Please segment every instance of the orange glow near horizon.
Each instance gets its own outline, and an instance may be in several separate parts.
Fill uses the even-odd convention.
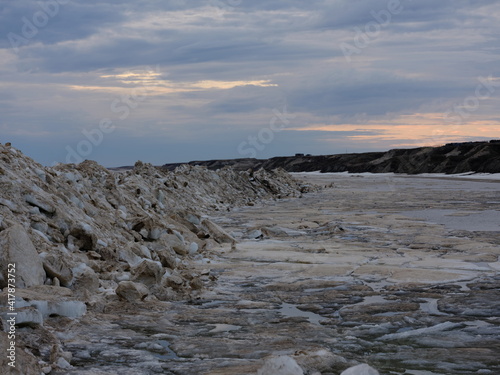
[[[402,115],[386,120],[369,120],[362,124],[340,124],[336,125],[320,124],[291,129],[293,131],[358,132],[370,132],[374,134],[345,135],[344,139],[369,143],[381,141],[391,141],[391,147],[407,147],[438,146],[447,143],[454,142],[467,141],[473,138],[500,138],[500,121],[481,120],[471,121],[461,125],[445,120],[443,113],[416,113],[409,115]]]

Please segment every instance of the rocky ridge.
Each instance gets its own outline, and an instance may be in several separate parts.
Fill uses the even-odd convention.
[[[255,169],[263,168],[267,170],[282,168],[290,172],[305,172],[320,171],[324,173],[329,172],[344,172],[359,173],[363,172],[380,173],[389,173],[387,172],[412,174],[427,173],[443,173],[452,174],[472,172],[485,173],[500,173],[500,141],[493,140],[488,142],[451,143],[440,147],[424,147],[409,149],[395,149],[384,152],[373,152],[330,155],[307,155],[299,154],[287,157],[276,157],[268,159],[237,159],[223,160],[193,161],[187,164],[194,165],[202,165],[214,170],[228,166],[238,170]],[[172,170],[181,164],[164,164],[163,169]]]
[[[236,244],[235,239],[209,218],[209,213],[217,211],[227,211],[236,206],[253,205],[264,200],[300,196],[310,188],[300,184],[282,170],[249,172],[230,169],[211,171],[203,167],[181,166],[171,173],[138,161],[133,169],[125,172],[113,172],[92,161],[86,161],[78,165],[60,165],[45,168],[9,145],[0,145],[0,296],[0,314],[2,353],[6,351],[8,324],[8,264],[16,264],[17,359],[18,367],[10,369],[12,374],[38,374],[69,370],[73,356],[63,348],[56,328],[67,325],[74,325],[90,311],[105,312],[110,304],[116,309],[139,302],[172,301],[194,298],[199,291],[210,286],[218,278],[208,269],[196,273],[191,264],[210,264],[210,251],[224,243]],[[7,369],[6,358],[2,354],[0,368]]]

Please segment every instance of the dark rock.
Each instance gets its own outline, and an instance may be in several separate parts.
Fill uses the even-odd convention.
[[[151,286],[157,284],[161,280],[162,274],[162,266],[157,262],[148,259],[144,259],[141,263],[131,269],[131,273],[133,274],[133,281],[142,283],[147,286]]]
[[[47,275],[51,278],[57,278],[62,286],[70,286],[73,280],[73,274],[70,266],[62,254],[57,254],[60,256],[56,256],[53,254],[47,254],[43,259],[43,267]]]
[[[92,233],[90,229],[84,226],[78,226],[70,229],[70,235],[78,240],[74,243],[83,251],[87,251],[96,250],[97,240],[96,234]]]
[[[238,159],[226,160],[192,161],[187,164],[205,166],[209,169],[216,170],[228,166],[238,170],[258,169],[273,170],[277,168],[282,168],[289,172],[301,172],[320,171],[324,173],[329,172],[346,172],[359,173],[363,172],[382,173],[392,172],[413,174],[422,173],[448,173],[446,174],[472,172],[485,173],[500,173],[500,143],[495,141],[485,142],[452,143],[439,147],[425,147],[410,149],[395,149],[384,152],[374,152],[317,156],[306,156],[298,155],[287,157],[276,157],[269,159]],[[164,164],[163,169],[173,170],[181,164]]]
[[[143,284],[130,281],[121,281],[116,289],[116,294],[121,298],[126,300],[130,302],[135,302],[140,301],[150,294],[149,289]]]

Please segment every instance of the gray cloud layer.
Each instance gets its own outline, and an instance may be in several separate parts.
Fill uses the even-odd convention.
[[[80,142],[88,140],[81,132],[98,129],[101,119],[112,119],[114,127],[86,156],[108,165],[129,164],[140,158],[155,163],[207,158],[244,156],[237,148],[250,137],[261,139],[256,156],[265,157],[298,152],[327,153],[368,150],[433,141],[500,137],[498,107],[500,84],[494,79],[487,98],[481,98],[477,107],[464,104],[475,92],[480,77],[499,77],[500,2],[492,0],[371,0],[265,1],[261,0],[125,1],[18,0],[3,3],[0,13],[0,141],[13,141],[27,153],[46,164],[66,159],[68,146],[75,150]],[[453,111],[458,105],[463,111],[460,125],[439,119],[436,114]],[[277,130],[276,110],[283,112],[285,106],[291,117]],[[142,87],[148,88],[148,94],[138,99],[133,94]],[[410,129],[421,125],[426,129],[411,134]],[[263,137],[270,128],[273,140]],[[346,46],[352,49],[347,59]]]

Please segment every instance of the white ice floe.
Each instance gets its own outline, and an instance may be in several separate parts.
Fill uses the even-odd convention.
[[[412,337],[444,331],[451,330],[455,328],[462,327],[462,324],[449,322],[445,322],[429,327],[390,334],[385,335],[377,339],[380,340],[395,340],[404,339]]]
[[[341,375],[379,375],[379,372],[373,368],[366,364],[362,364],[350,368],[342,372]]]
[[[440,311],[439,312],[438,303],[438,299],[430,298],[422,298],[427,302],[421,303],[420,304],[420,310],[424,312],[425,313],[432,315],[437,315],[446,316],[451,314],[444,313]]]
[[[286,303],[282,303],[281,307],[279,311],[283,316],[288,317],[303,317],[308,319],[310,323],[317,324],[315,325],[320,325],[320,321],[325,319],[321,315],[308,311],[304,311],[299,309],[294,305]]]

